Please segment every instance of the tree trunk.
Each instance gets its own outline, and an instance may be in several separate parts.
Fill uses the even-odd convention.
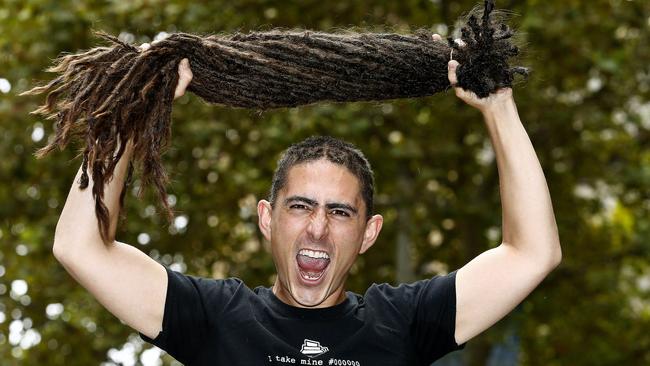
[[[398,187],[403,198],[398,207],[397,229],[396,242],[396,278],[398,283],[409,283],[415,281],[415,272],[413,267],[412,258],[411,226],[412,224],[410,207],[412,207],[412,201],[413,197],[412,193],[413,182],[407,167],[402,166],[399,173],[398,182]]]

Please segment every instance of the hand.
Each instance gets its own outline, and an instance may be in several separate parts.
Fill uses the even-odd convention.
[[[512,89],[510,88],[502,88],[492,93],[487,97],[483,98],[479,98],[475,93],[456,86],[458,81],[456,72],[459,65],[458,61],[451,59],[448,64],[448,78],[451,85],[454,88],[456,96],[458,97],[466,103],[478,109],[484,114],[497,108],[501,108],[508,103],[513,102]],[[443,40],[441,36],[434,33],[432,37],[434,41],[442,42]],[[455,41],[460,47],[464,46],[464,42],[457,38]]]
[[[184,95],[186,89],[193,77],[193,74],[190,68],[189,61],[187,58],[183,58],[179,63],[178,68],[179,77],[177,85],[174,94],[174,100]],[[152,45],[148,43],[143,43],[139,48],[143,51],[148,50]],[[155,41],[151,43],[154,44],[159,41]]]

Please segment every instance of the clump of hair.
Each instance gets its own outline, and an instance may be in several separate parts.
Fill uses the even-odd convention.
[[[527,74],[523,67],[510,67],[508,61],[519,53],[511,40],[513,33],[506,24],[492,18],[494,0],[486,0],[480,23],[476,14],[471,15],[461,31],[461,39],[467,44],[461,48],[451,40],[447,43],[433,41],[431,31],[420,30],[411,35],[380,33],[328,33],[309,31],[275,31],[202,36],[176,32],[144,51],[102,31],[95,34],[111,43],[109,47],[97,47],[85,52],[60,56],[48,71],[59,73],[57,78],[22,94],[47,93],[46,102],[34,112],[56,121],[54,139],[35,154],[40,158],[57,148],[64,149],[72,140],[84,143],[80,189],[89,186],[89,170],[94,183],[92,188],[100,232],[104,241],[108,239],[109,221],[108,211],[103,201],[104,185],[111,177],[128,141],[132,139],[134,147],[133,157],[142,177],[142,187],[154,185],[169,220],[173,217],[166,195],[167,176],[161,162],[161,155],[169,145],[171,134],[171,112],[174,90],[178,80],[177,66],[181,59],[188,57],[194,76],[187,89],[209,103],[244,108],[266,109],[299,106],[321,101],[352,102],[428,96],[448,89],[447,64],[451,56],[461,64],[458,70],[458,85],[483,97],[499,88],[511,86],[515,74]]]
[[[512,86],[516,73],[526,77],[529,72],[528,68],[522,67],[510,67],[508,61],[519,54],[519,48],[511,42],[514,32],[500,18],[500,14],[494,14],[494,1],[485,1],[484,9],[480,21],[475,9],[467,19],[467,24],[461,28],[461,38],[465,44],[461,46],[452,39],[448,38],[449,47],[453,49],[453,58],[461,63],[457,71],[458,80],[457,86],[474,92],[478,97],[483,98],[498,89]]]

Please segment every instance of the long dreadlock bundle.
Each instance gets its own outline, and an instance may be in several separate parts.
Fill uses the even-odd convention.
[[[527,74],[526,68],[508,66],[508,60],[519,53],[511,40],[513,33],[508,26],[493,16],[494,0],[487,0],[480,20],[475,11],[461,31],[462,48],[450,38],[447,43],[432,40],[430,32],[420,30],[411,35],[376,33],[326,33],[307,31],[274,31],[202,36],[176,32],[145,51],[105,33],[97,34],[112,43],[110,47],[97,47],[85,52],[59,57],[48,71],[60,73],[55,79],[23,94],[48,93],[45,104],[34,111],[57,121],[55,138],[36,153],[40,158],[56,148],[62,149],[72,140],[85,141],[80,189],[89,186],[88,169],[92,174],[95,209],[102,238],[107,241],[109,226],[108,210],[103,202],[104,184],[111,179],[115,166],[124,152],[127,141],[132,140],[134,148],[133,157],[141,170],[143,186],[154,184],[169,219],[173,215],[167,203],[166,186],[168,179],[161,162],[161,156],[170,141],[173,93],[178,80],[177,65],[182,58],[188,58],[194,75],[187,89],[208,102],[236,107],[264,109],[303,105],[321,101],[364,101],[427,96],[448,89],[447,64],[452,54],[461,64],[458,70],[458,86],[473,91],[482,98],[499,88],[512,86],[514,74]]]

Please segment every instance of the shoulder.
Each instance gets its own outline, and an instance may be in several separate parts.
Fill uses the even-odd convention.
[[[401,301],[405,299],[414,300],[426,293],[432,293],[441,295],[455,289],[455,279],[456,273],[455,271],[446,275],[440,275],[410,283],[405,283],[394,285],[384,283],[378,284],[374,283],[367,290],[364,298],[379,299],[387,301]]]
[[[394,285],[384,283],[371,285],[363,296],[366,303],[371,306],[395,310],[406,315],[413,313],[417,307],[434,302],[445,302],[450,297],[455,297],[455,279],[456,271],[445,275],[435,276],[429,279],[425,279],[410,283],[405,283]]]
[[[232,277],[223,279],[217,279],[185,274],[165,267],[168,275],[168,287],[170,292],[184,295],[188,295],[193,293],[202,297],[221,296],[232,296],[236,293],[241,292],[251,292],[250,290],[241,279]]]

